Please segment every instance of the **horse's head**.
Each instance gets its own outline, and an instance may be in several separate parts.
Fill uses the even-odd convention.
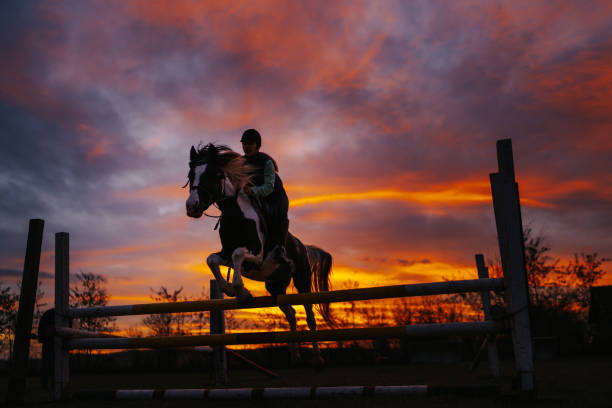
[[[186,202],[186,207],[187,215],[194,218],[200,218],[210,205],[220,200],[223,196],[223,186],[224,174],[219,161],[219,148],[212,144],[208,144],[204,148],[196,150],[192,145],[190,152],[190,156],[188,182],[190,193],[189,197]]]

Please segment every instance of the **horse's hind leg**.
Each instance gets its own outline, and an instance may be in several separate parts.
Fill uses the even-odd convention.
[[[312,277],[313,273],[308,256],[307,248],[293,235],[289,234],[287,245],[287,252],[290,258],[294,261],[295,267],[293,278],[294,284],[299,293],[311,293]],[[317,343],[313,341],[313,351],[312,364],[316,369],[320,369],[324,366],[324,361],[322,357]],[[309,328],[312,331],[316,331],[316,322],[314,312],[311,304],[305,304],[304,307]]]
[[[269,293],[275,297],[277,296],[286,294],[287,287],[289,286],[292,276],[293,264],[279,266],[270,276],[269,279],[265,281],[265,286]],[[290,331],[294,332],[297,330],[295,309],[290,305],[283,305],[279,307],[285,315],[290,327]],[[300,359],[299,347],[299,343],[288,343],[290,351],[292,365]]]
[[[321,355],[317,342],[312,342],[313,348],[312,362],[313,366],[317,369],[323,368],[325,362]],[[311,331],[316,331],[316,323],[315,316],[313,311],[312,304],[305,304],[304,307],[306,314],[307,323]]]
[[[219,266],[222,265],[228,266],[228,262],[221,257],[220,253],[214,253],[209,255],[207,259],[207,263],[213,274],[218,283],[220,290],[224,293],[229,296],[235,296],[235,291],[222,276]]]
[[[291,332],[296,331],[296,314],[295,310],[292,306],[288,305],[279,306],[285,315],[289,324]],[[298,362],[300,358],[299,343],[292,342],[294,343],[288,343],[290,351],[291,364],[294,364]]]
[[[251,294],[244,286],[241,275],[242,273],[242,264],[245,260],[257,262],[261,260],[249,253],[247,249],[243,247],[238,247],[232,254],[232,262],[234,269],[234,273],[232,286],[236,294],[236,298],[239,305],[246,305],[253,301],[253,297]]]

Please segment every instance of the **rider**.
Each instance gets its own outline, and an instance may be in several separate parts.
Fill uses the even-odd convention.
[[[287,239],[289,222],[287,216],[289,201],[278,173],[278,167],[272,157],[259,151],[261,144],[261,137],[258,131],[254,129],[247,129],[242,136],[241,141],[246,162],[255,168],[252,178],[253,185],[244,186],[244,190],[249,196],[258,198],[266,219],[267,229],[267,235],[264,250],[264,254],[278,247],[280,257],[285,257],[285,246]]]

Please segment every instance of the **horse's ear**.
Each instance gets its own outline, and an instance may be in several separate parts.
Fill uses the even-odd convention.
[[[210,143],[211,144],[208,144],[206,149],[213,158],[216,158],[218,154],[218,150],[217,148],[214,144]]]
[[[197,153],[193,145],[191,146],[190,155],[190,161],[194,161],[197,160]]]

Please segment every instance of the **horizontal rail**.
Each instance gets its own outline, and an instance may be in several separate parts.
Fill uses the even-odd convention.
[[[74,392],[73,397],[77,400],[107,400],[111,399],[142,400],[146,399],[163,400],[190,399],[233,400],[291,399],[340,398],[363,396],[371,397],[382,396],[447,396],[447,395],[472,397],[476,396],[499,395],[501,391],[501,386],[497,384],[476,384],[472,385],[447,386],[433,385],[378,385],[356,386],[307,386],[285,387],[247,388],[219,388],[197,389],[129,389],[107,390],[83,390]]]
[[[414,385],[410,386],[350,386],[316,387],[251,388],[183,389],[155,389],[133,390],[124,389],[116,390],[91,390],[77,391],[73,395],[76,400],[97,399],[125,399],[129,400],[136,399],[161,399],[165,400],[182,399],[213,399],[227,400],[260,399],[299,399],[352,397],[361,395],[376,396],[412,395],[417,396],[423,396],[428,394],[428,385]]]
[[[103,332],[90,331],[86,330],[60,327],[55,329],[56,335],[61,337],[76,338],[127,338],[124,336],[120,336],[107,333]]]
[[[249,333],[217,334],[194,336],[177,336],[133,338],[84,338],[68,340],[65,346],[70,349],[120,349],[143,348],[161,348],[178,347],[249,344],[287,343],[294,342],[359,340],[381,338],[411,338],[440,337],[452,335],[473,335],[495,333],[503,330],[503,324],[495,321],[428,324],[373,328],[340,329],[313,331],[257,332]]]
[[[400,285],[330,291],[313,293],[302,293],[277,296],[276,300],[271,296],[255,297],[248,305],[240,305],[235,298],[195,301],[141,304],[117,306],[94,307],[69,309],[68,316],[72,318],[135,315],[190,312],[260,308],[287,305],[295,305],[340,302],[378,299],[435,295],[503,289],[504,285],[502,278],[482,279],[435,282],[431,283]]]

